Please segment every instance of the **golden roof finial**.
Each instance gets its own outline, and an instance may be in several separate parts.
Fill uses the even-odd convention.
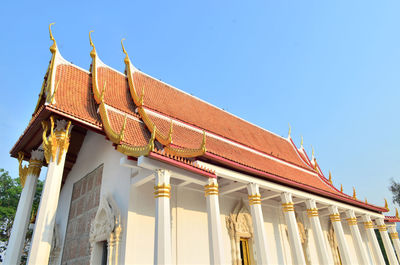
[[[121,44],[123,52],[127,57],[128,55],[128,54],[125,49],[123,43],[123,41],[126,39],[124,38],[121,39]]]
[[[311,146],[312,150],[312,159],[315,159],[315,153],[314,148],[315,147]]]
[[[90,31],[89,32],[89,38],[90,44],[92,47],[93,48],[91,52],[90,51],[90,55],[93,59],[96,55],[96,51],[95,46],[93,42],[91,37],[91,33],[95,31],[92,30]]]
[[[303,148],[303,136],[301,136],[301,140],[300,147]]]
[[[396,214],[395,215],[397,219],[400,219],[398,210],[399,209],[395,208],[396,210]]]
[[[291,136],[291,127],[289,122],[288,127],[289,125],[288,138],[292,137]]]
[[[356,195],[356,191],[354,186],[353,189],[353,198],[356,199],[357,199]]]
[[[385,208],[389,211],[390,210],[388,206],[388,203],[385,197],[384,201],[385,199],[385,204],[384,208]]]
[[[52,23],[50,23],[49,26],[49,32],[50,38],[53,42],[52,47],[51,45],[50,50],[53,54],[56,50],[56,42],[51,30],[51,26],[55,24],[54,22]]]
[[[332,178],[331,171],[329,171],[329,181],[331,185],[332,183]]]
[[[343,185],[341,183],[340,192],[344,193],[343,192]]]
[[[365,198],[365,203],[368,204],[367,198]]]

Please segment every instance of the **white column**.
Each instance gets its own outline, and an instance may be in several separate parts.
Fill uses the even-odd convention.
[[[376,222],[378,226],[379,231],[382,238],[383,243],[386,251],[387,256],[389,260],[390,265],[399,265],[399,263],[398,261],[388,234],[386,226],[384,222],[384,219],[377,219]]]
[[[302,247],[297,223],[294,210],[294,205],[292,199],[292,194],[288,193],[281,193],[282,205],[282,210],[283,210],[287,226],[289,239],[293,258],[294,264],[306,264]]]
[[[379,244],[376,237],[373,224],[370,218],[370,216],[364,216],[363,218],[365,230],[367,234],[368,240],[371,246],[373,254],[375,260],[375,264],[381,265],[385,265],[386,264],[383,257]]]
[[[266,235],[265,231],[263,215],[261,207],[261,197],[258,184],[251,183],[247,185],[249,203],[252,217],[252,221],[254,230],[254,240],[256,249],[257,259],[257,264],[270,264],[268,260],[267,250],[268,250]]]
[[[161,169],[156,170],[156,174],[154,191],[156,202],[155,225],[154,257],[154,264],[171,264],[172,262],[171,220],[170,205],[171,188],[170,183],[170,171]]]
[[[341,259],[343,264],[346,265],[351,265],[351,261],[350,257],[349,248],[346,240],[344,234],[340,218],[340,215],[336,206],[329,206],[330,217],[334,230],[334,232],[337,238],[340,254]]]
[[[55,221],[55,217],[58,203],[61,185],[66,154],[69,145],[70,123],[63,120],[56,120],[57,125],[54,130],[54,121],[51,116],[51,128],[50,135],[48,139],[44,136],[48,128],[44,124],[44,135],[43,147],[45,152],[44,154],[48,164],[48,168],[46,178],[42,192],[41,199],[36,220],[34,233],[32,239],[32,243],[27,264],[33,265],[42,264],[48,264],[52,240]]]
[[[309,218],[311,225],[317,251],[320,263],[321,264],[334,264],[333,259],[332,261],[332,256],[328,254],[330,250],[327,245],[327,241],[323,233],[318,215],[318,209],[317,209],[315,200],[310,199],[306,201],[307,210],[307,214]]]
[[[347,220],[352,236],[354,242],[357,250],[359,254],[360,262],[360,264],[364,264],[366,265],[370,264],[366,250],[363,244],[362,238],[358,227],[357,220],[357,219],[353,210],[348,210],[346,213]]]
[[[19,264],[21,255],[24,245],[26,233],[31,215],[32,205],[36,189],[37,180],[40,174],[41,168],[43,161],[43,152],[38,150],[31,151],[31,156],[28,168],[22,168],[21,162],[22,164],[23,155],[20,159],[20,175],[21,183],[23,187],[13,224],[4,262],[4,264],[10,265]]]
[[[388,225],[387,225],[389,233],[393,243],[398,259],[399,261],[400,259],[400,245],[399,236],[396,230],[396,223]]]
[[[225,259],[224,244],[222,236],[222,230],[220,213],[218,197],[218,184],[216,178],[208,178],[208,185],[205,185],[205,195],[207,204],[208,222],[209,243],[210,261],[211,264],[224,264],[226,263]]]

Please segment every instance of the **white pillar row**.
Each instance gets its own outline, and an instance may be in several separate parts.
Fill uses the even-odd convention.
[[[330,219],[332,223],[334,231],[335,234],[338,241],[338,243],[340,254],[341,259],[343,264],[346,265],[351,265],[351,261],[350,256],[349,249],[343,230],[341,222],[340,215],[336,206],[329,206]]]
[[[366,265],[370,264],[370,263],[367,252],[364,246],[357,222],[357,219],[353,210],[348,210],[346,213],[347,220],[351,233],[354,242],[357,250],[359,254],[360,262],[360,264],[364,264]]]
[[[254,231],[254,240],[256,249],[257,259],[257,263],[262,264],[271,264],[268,260],[267,250],[268,250],[266,235],[264,224],[264,220],[262,211],[261,206],[261,197],[258,184],[251,183],[247,185],[248,193],[249,204],[251,212],[252,220]]]
[[[155,224],[154,256],[154,264],[171,264],[172,262],[171,220],[170,205],[171,188],[170,183],[170,171],[162,169],[158,169],[160,170],[156,170],[155,185],[154,187],[155,191],[154,193],[156,201]]]
[[[23,187],[14,220],[4,262],[4,264],[10,265],[19,264],[20,262],[21,254],[23,249],[27,230],[31,215],[32,205],[36,189],[37,180],[39,176],[43,162],[43,151],[33,150],[30,157],[29,166],[23,168],[22,165],[23,155],[19,156],[20,180]]]
[[[66,154],[69,146],[71,123],[64,120],[56,120],[56,127],[54,130],[54,120],[52,116],[50,119],[51,125],[50,134],[48,138],[46,136],[48,125],[46,122],[42,123],[44,131],[43,134],[43,141],[44,155],[48,164],[47,174],[42,193],[36,220],[34,233],[32,239],[32,243],[27,264],[33,265],[40,264],[48,264],[52,240],[55,221],[55,217],[58,204],[61,185],[65,161]]]
[[[306,201],[307,213],[311,225],[317,251],[320,264],[328,264],[326,265],[334,264],[332,257],[330,253],[330,250],[327,245],[327,240],[324,235],[321,226],[320,221],[318,215],[318,209],[317,209],[315,200],[310,199]]]
[[[387,232],[387,228],[384,222],[384,219],[380,219],[382,218],[376,220],[381,237],[386,251],[387,256],[389,260],[390,265],[399,265],[399,263],[398,261],[388,234]]]
[[[400,259],[400,245],[399,236],[396,230],[396,223],[388,225],[387,225],[389,233],[393,243],[396,253],[399,261]]]
[[[294,210],[294,206],[291,193],[285,193],[287,192],[281,194],[282,206],[282,210],[283,210],[287,226],[290,245],[292,253],[294,264],[306,264],[304,254],[301,243],[300,236],[296,219]]]
[[[222,230],[220,213],[218,197],[218,184],[216,178],[209,178],[208,183],[205,187],[205,194],[207,205],[208,224],[209,242],[210,264],[226,264],[225,258],[224,245],[222,234]]]
[[[373,254],[375,262],[374,264],[382,265],[386,264],[384,260],[383,255],[381,250],[375,233],[373,224],[369,215],[368,217],[367,215],[363,217],[364,225],[365,230],[367,234],[368,240],[372,249]]]

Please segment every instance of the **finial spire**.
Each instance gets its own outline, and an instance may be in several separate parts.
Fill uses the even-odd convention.
[[[312,151],[312,159],[316,158],[315,157],[314,147],[312,146],[311,145]]]
[[[365,198],[365,203],[368,204],[367,198]]]
[[[291,138],[291,126],[289,122],[288,127],[289,125],[288,138]]]
[[[400,219],[399,213],[397,208],[395,208],[396,212],[395,216],[396,216],[397,219]]]
[[[50,23],[49,26],[49,32],[50,38],[53,42],[52,46],[50,47],[50,51],[54,54],[57,48],[56,49],[57,45],[56,47],[56,42],[51,30],[51,26],[55,24],[56,23]]]
[[[357,199],[356,195],[356,191],[354,186],[353,189],[353,198],[356,199]]]
[[[331,185],[332,183],[332,178],[331,171],[329,171],[329,181]]]
[[[92,30],[90,31],[89,32],[89,36],[90,44],[94,49],[95,47],[92,41],[91,34],[91,33],[95,31]]]
[[[390,210],[388,206],[388,202],[387,202],[386,198],[384,199],[385,203],[385,208],[389,211]]]
[[[303,136],[301,136],[301,140],[300,147],[303,148]]]
[[[340,192],[344,193],[343,192],[343,185],[341,183]]]
[[[126,38],[122,38],[121,40],[121,44],[123,52],[125,55],[128,55],[124,47],[123,42],[125,39]]]

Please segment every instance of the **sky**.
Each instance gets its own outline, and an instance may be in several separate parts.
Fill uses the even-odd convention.
[[[2,100],[0,107],[0,168],[7,169],[14,178],[18,176],[17,160],[9,157],[9,151],[27,126],[36,104],[45,72],[51,57],[48,24],[54,21],[53,33],[63,58],[87,70],[91,62],[88,32],[94,30],[92,35],[98,54],[103,62],[120,71],[125,68],[120,43],[121,38],[126,38],[125,46],[134,65],[149,74],[264,128],[286,137],[289,123],[292,128],[292,138],[298,146],[302,134],[309,156],[313,145],[318,163],[326,175],[331,169],[334,183],[338,188],[343,183],[345,193],[352,194],[353,185],[360,199],[367,198],[369,202],[383,206],[386,197],[391,207],[390,178],[400,181],[399,103],[400,95],[400,28],[399,1],[284,1],[103,1],[10,1],[2,2],[0,13],[0,89]]]

